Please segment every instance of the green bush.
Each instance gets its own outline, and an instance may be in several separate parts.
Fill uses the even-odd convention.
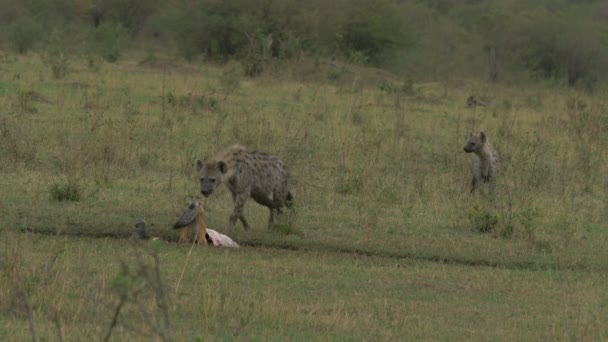
[[[247,29],[241,25],[239,21],[244,20],[243,15],[245,4],[241,6],[235,1],[216,2],[212,1],[198,1],[197,6],[192,8],[184,7],[179,9],[167,18],[167,22],[164,26],[169,29],[178,47],[180,54],[185,58],[190,60],[201,54],[211,59],[226,59],[243,51],[247,43],[245,33]]]
[[[294,0],[203,0],[177,1],[143,0],[92,0],[87,2],[59,0],[0,1],[0,43],[11,46],[21,54],[36,48],[39,42],[50,40],[48,32],[69,27],[63,39],[75,47],[88,37],[88,58],[91,68],[96,70],[100,67],[92,55],[113,63],[119,59],[128,39],[133,39],[154,51],[161,46],[164,52],[173,49],[187,60],[202,58],[221,61],[236,60],[242,64],[245,75],[254,76],[268,69],[276,59],[309,57],[349,64],[372,64],[402,76],[412,77],[417,80],[461,77],[489,78],[494,81],[511,81],[530,78],[554,80],[590,91],[608,74],[608,22],[600,14],[604,9],[600,1],[552,1],[535,2],[490,0],[449,3],[445,1],[348,0],[298,2]],[[48,63],[55,78],[61,78],[67,71],[66,55],[59,50],[47,51]],[[344,79],[333,72],[329,77],[335,80]]]
[[[530,242],[535,242],[537,239],[536,235],[537,219],[541,216],[539,210],[534,207],[530,207],[520,212],[516,213],[516,217],[520,225],[525,238]]]
[[[56,30],[54,30],[50,37],[46,50],[43,56],[43,60],[45,64],[49,67],[52,73],[54,79],[60,79],[64,78],[67,74],[69,70],[69,59],[62,40],[61,34]]]
[[[228,68],[223,71],[219,78],[220,89],[219,89],[226,99],[230,95],[236,92],[239,88],[241,84],[241,77],[240,73],[238,73],[236,67],[231,67],[233,68]]]
[[[271,52],[273,41],[272,35],[265,35],[259,32],[254,35],[248,35],[249,45],[247,53],[247,57],[243,59],[244,72],[246,76],[253,77],[263,72],[266,64],[271,57]]]
[[[65,201],[71,201],[76,202],[80,200],[82,195],[81,190],[78,184],[69,180],[67,183],[56,183],[51,186],[50,191],[50,195],[52,200],[60,202]]]
[[[229,0],[225,1],[199,0],[187,5],[172,9],[154,24],[168,31],[182,56],[189,60],[201,55],[214,60],[224,60],[235,58],[244,60],[245,74],[254,75],[262,71],[264,62],[269,58],[291,57],[301,50],[299,44],[305,45],[305,37],[312,27],[302,28],[304,24],[298,18],[302,10],[292,1],[263,1]]]
[[[362,1],[356,5],[350,6],[346,15],[346,20],[337,33],[337,37],[338,43],[343,53],[348,56],[358,53],[364,56],[364,60],[372,63],[378,62],[380,58],[386,51],[390,49],[406,43],[406,38],[403,34],[408,30],[404,26],[404,19],[401,15],[400,9],[395,2],[387,1]]]
[[[414,95],[415,94],[414,83],[411,79],[407,79],[403,80],[401,84],[395,83],[382,79],[378,85],[378,89],[383,92],[394,94]]]
[[[38,92],[31,90],[24,91],[19,91],[16,98],[16,103],[17,107],[21,113],[27,113],[32,114],[39,112],[35,104],[35,103],[40,101],[44,101],[44,99]]]
[[[476,232],[485,233],[494,231],[498,225],[499,221],[498,215],[492,210],[488,208],[485,208],[477,204],[468,212],[468,217],[471,229]]]
[[[106,23],[117,23],[133,35],[134,35],[143,29],[149,17],[154,13],[159,10],[161,1],[157,0],[96,0],[94,6],[91,6],[89,13],[94,22],[95,26],[100,26]]]
[[[582,17],[579,13],[575,15],[565,12],[549,13],[529,21],[522,30],[522,37],[526,37],[520,41],[519,49],[523,65],[536,74],[544,78],[565,79],[569,86],[573,86],[582,81],[586,82],[586,86],[590,86],[598,80],[598,73],[605,73],[608,68],[608,50],[606,46],[606,26]]]
[[[105,22],[95,29],[92,39],[92,45],[95,52],[104,59],[109,62],[116,62],[120,57],[128,36],[128,32],[121,24],[110,22]]]
[[[40,41],[43,34],[43,27],[33,18],[29,16],[23,16],[16,19],[9,27],[9,38],[10,42],[19,54],[24,54],[30,50]]]

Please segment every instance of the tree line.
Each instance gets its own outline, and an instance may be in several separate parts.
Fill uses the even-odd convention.
[[[263,71],[265,65],[276,59],[325,58],[350,63],[373,65],[401,75],[417,79],[434,79],[465,76],[497,81],[527,78],[558,81],[571,86],[579,84],[591,86],[603,80],[608,72],[608,3],[600,0],[459,0],[312,0],[306,1],[284,0],[0,0],[0,45],[22,54],[59,44],[64,45],[69,53],[96,54],[111,62],[117,60],[128,46],[163,48],[174,56],[188,60],[203,58],[216,61],[241,60],[248,75],[253,76]]]

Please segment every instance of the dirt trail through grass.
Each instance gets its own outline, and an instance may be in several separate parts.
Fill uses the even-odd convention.
[[[607,267],[603,265],[590,265],[582,263],[565,265],[544,260],[540,261],[512,261],[494,261],[478,258],[467,258],[459,256],[445,256],[430,254],[423,254],[407,251],[386,250],[382,251],[362,248],[353,246],[301,241],[297,243],[276,241],[268,241],[261,239],[251,238],[239,241],[240,246],[253,247],[260,247],[264,248],[307,253],[325,253],[339,255],[351,255],[355,257],[372,257],[388,259],[430,262],[451,265],[495,268],[509,270],[536,270],[540,271],[553,270],[581,271],[585,272],[606,271]],[[47,229],[27,229],[28,233],[45,235],[66,236],[99,239],[128,239],[130,235],[103,232],[99,233],[91,232],[65,232],[58,235],[51,227]],[[158,238],[171,243],[177,243],[175,236],[162,235]]]

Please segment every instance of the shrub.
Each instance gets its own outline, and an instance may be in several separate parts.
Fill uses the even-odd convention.
[[[142,29],[150,16],[159,9],[160,0],[97,0],[94,6],[90,7],[89,14],[96,27],[101,26],[105,23],[114,22],[127,29],[130,33],[134,35]]]
[[[179,9],[171,16],[167,18],[165,25],[172,33],[181,55],[189,61],[201,54],[214,59],[225,59],[231,56],[236,56],[246,46],[246,38],[243,33],[245,29],[240,24],[246,4],[240,5],[235,1],[216,2],[208,1],[198,1],[198,5],[191,8],[187,6]]]
[[[34,103],[43,99],[43,98],[38,92],[31,90],[25,91],[19,91],[16,99],[16,103],[17,107],[21,113],[29,113],[31,114],[39,112],[37,108]]]
[[[259,75],[264,69],[266,64],[271,57],[271,50],[273,42],[273,38],[272,35],[265,35],[261,33],[254,35],[247,35],[249,42],[249,46],[246,57],[243,62],[245,76],[253,77]]]
[[[231,67],[233,68],[228,68],[223,71],[219,78],[220,85],[222,92],[227,93],[232,93],[237,90],[240,86],[241,78],[237,72],[235,67]]]
[[[584,82],[586,87],[591,87],[597,79],[599,74],[605,73],[608,66],[606,59],[608,51],[605,47],[605,34],[604,29],[601,25],[581,16],[563,13],[551,13],[546,15],[535,17],[523,28],[522,37],[519,48],[521,58],[525,67],[544,78],[565,79],[569,86],[573,86],[580,82]]]
[[[193,95],[192,93],[182,96],[175,96],[172,92],[168,92],[165,96],[164,100],[169,106],[182,108],[183,109],[190,109],[191,113],[195,113],[200,110],[204,110],[215,111],[218,109],[218,101],[214,97],[203,95]]]
[[[534,207],[530,207],[517,213],[516,216],[521,226],[523,235],[528,241],[533,243],[537,240],[536,235],[536,231],[537,219],[541,216],[539,210]]]
[[[347,18],[338,33],[338,43],[344,55],[349,56],[356,54],[362,55],[362,60],[374,63],[379,61],[380,57],[389,49],[405,43],[406,39],[403,33],[405,31],[403,18],[399,14],[398,8],[389,1],[363,1],[358,6],[354,5],[348,9]]]
[[[494,231],[497,226],[499,222],[498,215],[493,211],[491,209],[485,208],[477,204],[468,212],[468,217],[470,225],[472,230],[477,232],[484,233],[490,232]]]
[[[401,84],[398,84],[382,79],[378,85],[379,90],[383,92],[394,94],[414,95],[415,93],[414,84],[411,79],[407,79],[403,80]]]
[[[33,18],[29,16],[23,16],[16,19],[9,28],[9,40],[19,54],[24,54],[33,48],[41,39],[43,32],[42,26]]]
[[[78,202],[81,198],[81,190],[79,186],[76,182],[72,181],[68,181],[67,183],[56,183],[51,186],[50,191],[51,199],[58,202],[67,201],[71,201]]]
[[[169,32],[177,46],[181,55],[189,61],[200,55],[215,60],[225,60],[236,58],[244,60],[245,75],[255,75],[261,72],[268,58],[286,58],[296,55],[307,42],[304,32],[309,32],[312,28],[301,28],[305,25],[298,19],[302,9],[293,1],[262,1],[230,0],[225,1],[203,0],[194,0],[191,4],[172,9],[154,24]]]
[[[96,54],[100,56],[109,62],[115,62],[120,58],[122,50],[125,44],[127,35],[128,35],[127,30],[120,24],[110,22],[106,22],[97,27],[94,32],[92,44]]]
[[[67,74],[69,69],[69,60],[66,52],[64,46],[60,33],[56,30],[54,30],[51,35],[48,43],[47,48],[43,56],[43,60],[46,65],[50,68],[54,79],[60,79],[64,78]]]

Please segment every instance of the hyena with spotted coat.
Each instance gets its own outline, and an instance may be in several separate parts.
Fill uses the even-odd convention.
[[[484,132],[480,132],[479,136],[475,136],[472,132],[469,132],[467,141],[464,147],[464,151],[467,153],[472,153],[471,169],[473,177],[470,192],[472,193],[484,183],[489,183],[489,187],[490,193],[494,193],[496,185],[496,177],[499,170],[499,157],[497,152],[488,140],[487,136]]]
[[[238,218],[246,230],[251,227],[243,215],[244,204],[250,197],[259,204],[268,207],[270,211],[269,226],[275,221],[275,214],[280,214],[283,206],[290,207],[293,201],[293,197],[289,189],[289,171],[283,160],[274,155],[256,151],[250,151],[239,145],[234,145],[220,153],[214,159],[204,162],[198,159],[195,164],[199,173],[200,183],[200,190],[203,196],[208,197],[214,193],[218,186],[224,183],[232,194],[234,205],[233,211],[229,218],[228,230],[232,230]]]

